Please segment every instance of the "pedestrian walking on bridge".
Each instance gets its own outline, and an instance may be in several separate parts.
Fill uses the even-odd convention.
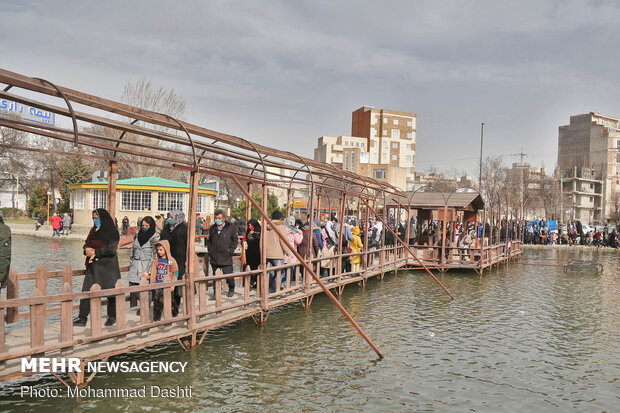
[[[209,229],[209,236],[207,244],[211,267],[214,275],[217,269],[221,270],[223,274],[229,274],[233,273],[233,265],[232,258],[235,250],[238,244],[237,227],[232,223],[227,221],[224,213],[221,209],[214,212],[215,222]],[[234,276],[226,279],[229,290],[227,296],[231,298],[234,294],[235,285]]]

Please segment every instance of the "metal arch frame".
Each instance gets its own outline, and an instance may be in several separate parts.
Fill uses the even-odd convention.
[[[115,145],[117,149],[120,146],[121,142],[120,142],[123,138],[127,132],[126,130],[122,132],[123,133],[119,136],[118,140],[119,139],[117,143]],[[139,119],[135,119],[129,124],[133,125],[139,121]],[[115,150],[113,154],[113,157],[116,157],[118,151]]]
[[[300,163],[303,164],[308,172],[310,178],[310,182],[313,186],[314,184],[314,180],[312,172],[310,168],[307,163],[303,160],[303,158],[298,155],[288,151],[285,153],[287,153],[299,159]],[[291,189],[292,185],[293,179],[297,174],[297,173],[301,172],[301,169],[295,168],[297,169],[291,178],[290,182],[289,183],[289,190]]]
[[[77,120],[72,106],[69,99],[67,97],[61,90],[61,89],[51,82],[45,79],[41,78],[32,78],[41,82],[46,83],[54,88],[59,95],[56,97],[61,97],[65,102],[70,113],[72,119],[74,138],[74,147],[77,148],[79,143],[79,137],[78,133]],[[8,85],[3,90],[4,92],[8,92],[15,85]]]
[[[263,179],[265,183],[267,183],[266,178],[266,168],[264,160],[268,155],[264,157],[256,147],[253,142],[247,140],[243,138],[238,138],[241,139],[249,145],[257,155],[260,162],[256,162],[249,175],[254,175],[254,172],[259,164],[260,163],[263,169]],[[211,138],[213,139],[212,146],[219,142],[224,142],[220,139],[216,138]],[[200,162],[206,153],[207,153],[208,149],[204,149],[201,155],[201,159],[197,162],[200,164]]]
[[[198,159],[197,161],[196,152],[196,148],[193,140],[190,133],[189,132],[183,123],[174,117],[167,114],[161,113],[159,113],[160,115],[165,116],[169,119],[173,120],[173,121],[179,125],[186,134],[189,140],[192,150],[193,156],[193,160],[194,168],[199,171]]]

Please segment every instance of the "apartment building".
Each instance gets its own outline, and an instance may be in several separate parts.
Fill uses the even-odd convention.
[[[380,109],[365,106],[353,112],[352,117],[352,136],[323,136],[318,139],[318,145],[314,152],[314,160],[329,163],[339,168],[382,181],[404,190],[412,190],[415,177],[414,163],[415,159],[416,115],[411,113]]]
[[[574,202],[575,210],[593,211],[584,214],[591,217],[592,223],[617,223],[619,214],[620,184],[620,128],[619,119],[591,111],[590,113],[571,116],[569,125],[560,126],[558,134],[558,166],[563,183],[563,190],[566,185],[573,185],[571,189],[578,192],[577,189],[588,188],[587,194],[582,196],[575,194]],[[600,204],[596,202],[600,195]],[[596,192],[589,194],[590,189]]]
[[[561,185],[563,209],[562,214],[579,220],[585,223],[590,224],[603,222],[602,208],[603,180],[601,179],[602,172],[594,168],[583,168],[573,167],[572,171],[566,170],[561,179]]]

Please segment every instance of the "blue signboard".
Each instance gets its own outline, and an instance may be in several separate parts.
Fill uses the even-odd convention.
[[[5,99],[0,99],[0,112],[3,112],[11,114],[15,114],[19,116],[24,120],[31,122],[53,126],[55,125],[55,114],[51,112],[46,111],[25,105]]]

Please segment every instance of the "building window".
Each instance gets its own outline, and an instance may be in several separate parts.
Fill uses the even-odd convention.
[[[92,208],[90,209],[96,209],[103,208],[107,209],[107,190],[91,190],[91,202]]]
[[[387,160],[387,155],[386,153],[382,153],[382,160]]]
[[[384,117],[383,119],[383,123],[386,124],[388,123],[388,119]]]
[[[184,206],[185,194],[177,192],[158,192],[158,211],[184,210]]]
[[[392,138],[400,138],[400,130],[396,129],[392,129]]]
[[[406,162],[410,163],[412,159],[413,158],[409,155],[405,157]]]
[[[355,158],[355,153],[353,152],[351,152],[351,156],[350,169],[351,172],[354,172]]]
[[[410,119],[408,122],[407,120],[407,125],[408,127],[412,127],[412,122]]]
[[[594,200],[594,198],[592,197],[590,197],[590,202],[593,202]]]
[[[412,144],[407,144],[406,147],[407,150],[411,151],[412,149]]]
[[[377,136],[377,132],[376,128],[371,128],[371,137],[373,137]]]
[[[382,132],[383,136],[387,136],[387,129],[383,129]]]
[[[394,125],[398,125],[399,124],[399,120],[398,119],[394,119],[393,122]]]
[[[392,148],[395,149],[399,148],[398,147],[398,142],[393,142],[392,144]]]
[[[373,162],[377,162],[378,160],[378,155],[377,153],[373,153],[372,156],[372,158]]]
[[[211,212],[209,209],[209,196],[206,194],[200,194],[198,195],[198,199],[197,212],[200,213],[207,213],[207,214]]]
[[[398,160],[398,156],[395,154],[392,155],[392,160]]]
[[[75,197],[74,195],[73,209],[76,210],[82,210],[86,209],[85,200],[85,190],[83,189],[78,189],[74,191]]]
[[[349,156],[347,151],[345,151],[344,154],[344,170],[348,170],[349,168]]]
[[[412,138],[412,132],[407,132],[406,137],[408,138]]]
[[[121,211],[151,211],[151,191],[127,190],[121,190]]]
[[[386,169],[374,169],[373,172],[373,178],[376,179],[385,179],[386,177]]]

